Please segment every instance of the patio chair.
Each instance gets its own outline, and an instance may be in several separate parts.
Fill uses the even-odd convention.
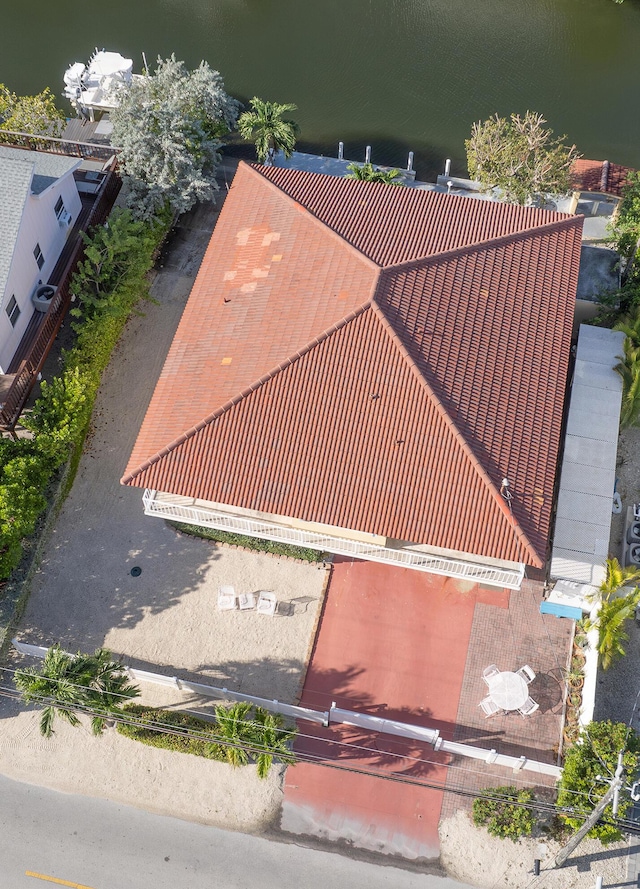
[[[252,593],[241,594],[238,598],[238,604],[240,610],[250,610],[254,608],[256,604],[256,596]]]
[[[501,708],[496,705],[492,698],[488,696],[481,701],[479,705],[485,714],[485,717],[489,717],[494,715],[499,712]]]
[[[219,588],[218,599],[218,610],[236,610],[236,600],[235,591],[233,586],[222,586]]]
[[[528,716],[532,714],[541,706],[530,697],[528,697],[525,703],[519,710],[520,714],[524,717]]]
[[[525,665],[516,671],[517,675],[524,679],[527,684],[529,684],[536,678],[536,674],[533,670],[529,665]]]
[[[257,606],[257,613],[264,614],[270,616],[275,616],[277,605],[277,600],[274,593],[266,591],[260,591]]]
[[[483,678],[487,684],[492,677],[499,674],[500,672],[499,668],[494,664],[487,667],[483,670]]]

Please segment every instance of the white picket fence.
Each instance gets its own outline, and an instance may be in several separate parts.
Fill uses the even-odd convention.
[[[392,735],[430,744],[437,751],[478,760],[511,769],[515,772],[526,771],[559,779],[562,771],[560,767],[530,759],[524,756],[516,757],[500,754],[494,749],[480,748],[443,739],[438,730],[388,719],[364,713],[338,708],[334,702],[326,712],[245,694],[227,689],[184,680],[176,676],[168,676],[126,666],[128,674],[133,681],[151,683],[170,687],[178,690],[218,699],[248,702],[293,719],[309,721],[326,727],[332,724],[339,724],[353,726],[376,733]],[[20,642],[13,638],[12,643],[17,650],[25,655],[44,658],[49,649]]]

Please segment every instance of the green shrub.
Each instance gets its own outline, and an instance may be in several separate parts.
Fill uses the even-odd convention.
[[[50,467],[47,460],[43,460],[31,442],[15,442],[13,447],[2,448],[0,455],[5,458],[0,468],[0,577],[7,577],[20,559],[22,550],[22,540],[34,530],[37,519],[47,504],[44,493],[49,479]]]
[[[118,722],[116,731],[125,736],[151,746],[200,756],[222,762],[227,760],[226,748],[215,741],[218,736],[216,725],[180,712],[148,708],[141,705],[129,705],[124,710],[125,718],[132,717],[131,723]],[[158,729],[159,723],[185,734],[173,734]],[[197,738],[188,736],[195,733],[205,737]]]
[[[184,713],[148,708],[134,704],[124,707],[125,718],[130,716],[130,723],[118,722],[117,731],[123,735],[151,746],[192,754],[227,763],[237,768],[254,761],[259,778],[266,779],[274,759],[289,764],[295,763],[296,759],[291,747],[296,734],[296,728],[286,726],[282,717],[246,702],[237,702],[232,704],[220,703],[215,705],[215,724]],[[173,729],[180,733],[175,734],[165,729]]]
[[[68,369],[49,383],[43,381],[41,385],[41,394],[30,416],[24,418],[23,425],[34,433],[38,445],[44,455],[50,458],[56,468],[68,459],[71,447],[81,441],[90,418],[93,401],[93,389],[90,375],[76,367]]]
[[[170,220],[165,216],[151,225],[135,222],[127,211],[114,210],[107,225],[96,228],[87,239],[86,256],[72,280],[71,289],[79,298],[81,307],[72,311],[80,319],[72,325],[78,336],[72,349],[63,353],[63,371],[49,383],[43,382],[40,395],[29,418],[25,417],[22,423],[35,434],[33,440],[10,441],[0,438],[0,579],[6,579],[21,559],[22,540],[33,533],[38,518],[46,506],[46,492],[54,472],[71,456],[77,465],[103,372],[133,307],[148,291],[147,274],[152,266],[155,253],[168,230]]]
[[[613,723],[609,721],[591,723],[582,730],[578,741],[567,750],[563,771],[559,783],[557,805],[575,810],[575,817],[565,815],[561,816],[572,830],[578,830],[609,787],[606,779],[614,774],[617,766],[618,753],[624,750],[623,761],[627,781],[632,782],[637,774],[640,763],[640,737],[624,723]],[[600,839],[604,844],[620,840],[623,836],[614,824],[609,806],[596,826],[589,832],[589,836]],[[624,818],[632,804],[628,796],[622,793],[619,800],[618,818]],[[599,780],[597,776],[604,776],[605,780]]]
[[[157,246],[155,234],[160,224],[150,225],[133,219],[131,211],[116,207],[109,217],[108,224],[95,229],[90,236],[84,235],[85,251],[83,260],[79,264],[70,285],[80,304],[71,310],[72,315],[85,321],[98,315],[128,313],[125,293],[131,282],[144,278],[149,267],[149,261]]]
[[[531,803],[535,798],[533,792],[527,789],[519,789],[514,786],[504,786],[495,788],[487,788],[481,791],[481,796],[474,800],[472,811],[473,821],[477,826],[486,826],[488,833],[494,836],[504,839],[509,838],[515,842],[521,837],[531,835],[535,824],[535,815],[532,809],[521,807],[520,803]]]
[[[251,550],[265,552],[303,560],[310,562],[320,562],[324,560],[324,555],[321,551],[239,534],[177,522],[167,522],[182,533],[201,538],[237,546]]]

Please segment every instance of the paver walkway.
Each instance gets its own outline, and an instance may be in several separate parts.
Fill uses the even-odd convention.
[[[336,558],[317,641],[305,682],[303,701],[310,706],[326,708],[335,700],[338,706],[450,731],[455,722],[476,601],[484,601],[505,608],[509,597],[500,590],[486,592],[471,584],[392,566]],[[443,791],[300,763],[287,773],[282,825],[288,831],[346,839],[361,847],[414,858],[438,857],[438,823]],[[349,729],[314,730],[315,739],[299,738],[300,752],[339,761],[344,766],[380,772],[443,786],[446,776],[446,758],[434,753],[433,748],[384,737],[384,750],[392,750],[397,756],[379,755],[374,735]],[[346,744],[361,744],[365,749],[326,744],[329,737]]]
[[[556,669],[566,661],[571,623],[539,615],[540,590],[528,581],[520,592],[486,588],[453,579],[379,564],[336,559],[302,700],[311,707],[328,709],[334,700],[337,706],[438,729],[445,738],[552,761],[560,737],[561,695]],[[357,846],[412,858],[437,857],[439,849],[438,826],[443,800],[443,791],[303,762],[287,772],[282,828],[295,833],[345,839]],[[458,759],[447,769],[447,758],[435,753],[432,747],[344,727],[312,728],[305,724],[297,748],[302,755],[332,761],[349,769],[371,771],[451,789],[460,784],[471,787],[504,782],[499,774],[475,760]],[[518,713],[486,721],[477,705],[486,692],[481,669],[494,661],[503,669],[515,669],[527,662],[540,674],[536,686],[541,705],[537,718],[523,719]],[[449,792],[447,798],[451,811],[459,806],[461,798]]]

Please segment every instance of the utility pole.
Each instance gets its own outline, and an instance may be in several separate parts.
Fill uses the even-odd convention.
[[[577,847],[587,834],[595,825],[608,805],[613,802],[612,810],[615,817],[617,814],[619,802],[619,792],[622,786],[623,764],[623,755],[621,751],[618,755],[618,761],[616,771],[611,781],[609,788],[604,795],[584,824],[559,852],[554,860],[554,865],[561,868],[569,856]]]

